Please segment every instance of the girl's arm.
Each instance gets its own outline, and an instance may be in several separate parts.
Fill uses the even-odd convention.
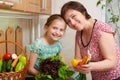
[[[59,56],[63,57],[62,58],[62,60],[65,64],[66,62],[66,61],[63,53],[61,52],[60,51]]]
[[[29,61],[28,72],[33,75],[35,75],[39,73],[39,71],[37,71],[34,67],[35,64],[38,56],[38,54],[31,52],[30,54]]]
[[[93,62],[90,63],[91,69],[91,70],[96,71],[103,71],[108,70],[114,68],[115,68],[116,64],[116,54],[115,43],[114,39],[113,34],[106,33],[104,32],[100,39],[99,43],[99,47],[101,52],[104,59],[104,60],[97,62],[95,62],[91,63]]]

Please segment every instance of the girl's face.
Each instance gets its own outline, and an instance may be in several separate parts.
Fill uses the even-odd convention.
[[[69,9],[65,14],[64,19],[65,17],[66,22],[69,26],[71,28],[78,31],[84,30],[83,29],[85,25],[86,19],[84,15],[78,11],[77,10]]]
[[[57,40],[61,39],[64,34],[66,28],[66,24],[63,20],[58,19],[54,20],[49,26],[46,26],[46,28],[47,36],[52,40]]]

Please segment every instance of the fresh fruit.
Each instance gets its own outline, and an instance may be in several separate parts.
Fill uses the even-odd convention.
[[[74,67],[76,67],[78,65],[79,61],[77,59],[73,59],[72,62],[71,62]]]
[[[19,62],[22,62],[25,66],[26,64],[26,58],[23,54],[19,59]]]
[[[11,53],[7,53],[3,55],[3,59],[8,61],[9,60],[12,58],[12,54]]]

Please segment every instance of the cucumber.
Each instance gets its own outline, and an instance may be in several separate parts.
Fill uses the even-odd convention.
[[[7,70],[7,61],[3,60],[2,71],[2,72],[6,72]]]
[[[7,72],[11,71],[11,65],[13,60],[11,58],[7,63]]]

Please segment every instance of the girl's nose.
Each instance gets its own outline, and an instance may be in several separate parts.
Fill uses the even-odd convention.
[[[56,34],[60,34],[60,30],[56,30]]]

